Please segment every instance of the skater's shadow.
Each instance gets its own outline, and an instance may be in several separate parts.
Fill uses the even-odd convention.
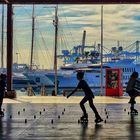
[[[130,123],[130,128],[129,126],[130,134],[130,140],[135,140],[136,138],[136,130],[135,117],[137,117],[133,114],[131,114]]]
[[[81,123],[81,129],[82,127],[81,134],[81,140],[85,140],[87,136],[87,134],[88,122],[84,122],[86,123]]]
[[[3,138],[3,132],[4,134],[3,129],[3,122],[1,116],[0,118],[0,138]]]
[[[95,124],[94,133],[92,134],[92,138],[95,139],[99,137],[100,137],[100,133],[98,136],[98,132],[101,132],[102,126],[102,124]]]
[[[91,124],[91,126],[91,128],[88,128],[88,125],[90,127],[89,125],[87,124],[89,123],[84,123],[82,124],[81,125],[82,129],[81,134],[81,140],[85,140],[90,138],[91,139],[95,139],[101,136],[97,134],[99,133],[97,132],[100,132],[102,128],[102,124],[95,124],[95,126],[93,129]]]

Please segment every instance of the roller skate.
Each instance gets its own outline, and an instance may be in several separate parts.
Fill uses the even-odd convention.
[[[80,122],[83,123],[87,123],[88,121],[88,114],[84,114],[80,119]]]
[[[128,103],[132,104],[136,104],[136,101],[132,99],[130,99]]]
[[[4,116],[4,112],[2,111],[0,111],[0,117],[3,117]]]
[[[102,122],[103,120],[99,115],[97,118],[96,116],[95,122],[96,124]]]
[[[131,112],[129,113],[136,115],[138,115],[138,111],[135,109],[131,109]]]

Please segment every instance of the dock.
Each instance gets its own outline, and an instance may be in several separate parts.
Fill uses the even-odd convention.
[[[5,140],[66,140],[140,140],[140,115],[130,115],[130,104],[128,104],[129,96],[117,97],[95,96],[94,103],[99,113],[102,117],[104,121],[101,123],[96,125],[94,121],[95,119],[94,114],[86,102],[86,107],[89,117],[89,122],[86,124],[82,124],[77,121],[82,116],[82,112],[79,105],[80,100],[84,97],[80,96],[73,96],[68,99],[63,96],[18,96],[17,98],[13,99],[4,98],[4,103],[2,107],[5,113],[5,116],[0,118],[0,139]],[[136,101],[137,103],[135,107],[140,111],[140,97],[137,97]]]

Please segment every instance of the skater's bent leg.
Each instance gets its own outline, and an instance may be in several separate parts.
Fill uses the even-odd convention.
[[[80,105],[80,106],[82,110],[84,115],[87,114],[84,104],[87,102],[87,98],[85,97],[81,100]]]
[[[140,95],[140,93],[136,90],[134,90],[134,98],[135,98]]]
[[[2,97],[0,100],[0,111],[2,111],[2,107],[3,99]]]
[[[131,104],[131,105],[130,109],[133,110],[134,110],[134,104]]]
[[[94,112],[96,117],[100,117],[98,113],[96,108],[93,103],[93,99],[91,98],[89,98],[89,104],[92,109]]]
[[[135,99],[136,98],[132,97],[130,99],[131,106],[130,107],[131,112],[133,112],[134,109]]]

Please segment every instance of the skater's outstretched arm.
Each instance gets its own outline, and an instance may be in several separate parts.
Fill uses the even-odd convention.
[[[77,86],[68,96],[67,94],[67,98],[68,98],[77,91]]]

